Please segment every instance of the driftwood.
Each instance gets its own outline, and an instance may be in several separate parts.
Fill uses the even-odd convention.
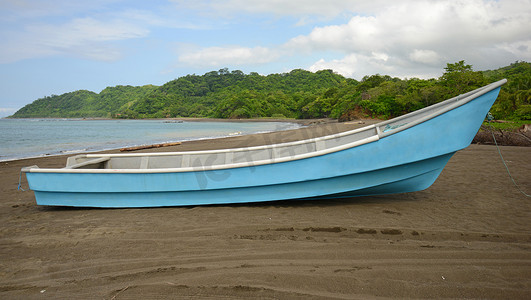
[[[477,133],[472,142],[472,143],[483,144],[487,144],[494,145],[495,143],[493,136],[494,135],[497,145],[510,146],[522,146],[531,147],[531,133],[530,126],[531,125],[527,124],[514,131],[504,130],[494,130],[491,128],[484,125],[481,126],[481,130]]]
[[[129,151],[133,151],[146,149],[157,148],[163,147],[180,145],[182,143],[180,142],[174,142],[170,143],[165,143],[149,145],[145,145],[132,147],[122,148],[119,150],[122,152]]]

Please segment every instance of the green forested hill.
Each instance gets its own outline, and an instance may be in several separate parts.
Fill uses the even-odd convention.
[[[509,79],[491,111],[498,119],[531,119],[531,64],[526,62],[517,62],[497,70],[473,71],[472,67],[462,61],[447,65],[439,79],[401,79],[379,74],[364,77],[361,81],[345,78],[328,70],[319,71],[314,73],[299,69],[286,73],[263,76],[256,73],[245,74],[240,71],[219,70],[200,75],[188,75],[171,81],[161,86],[148,85],[140,87],[124,86],[108,87],[98,94],[84,90],[41,98],[19,110],[12,117],[99,117],[134,118],[203,117],[230,118],[284,117],[293,118],[315,118],[328,117],[346,120],[361,117],[389,118],[415,110],[503,78]]]
[[[38,99],[17,111],[12,117],[17,118],[71,118],[94,117],[100,117],[109,118],[130,106],[152,92],[157,87],[150,85],[140,87],[124,86],[108,87],[98,94],[85,90],[81,90],[60,95],[54,95]]]
[[[189,75],[171,81],[159,87],[146,97],[136,102],[127,109],[121,112],[121,117],[138,118],[191,117],[242,118],[265,117],[301,117],[298,112],[300,109],[294,101],[294,97],[299,94],[320,94],[325,90],[339,85],[341,82],[352,81],[327,70],[314,73],[298,69],[284,74],[273,74],[265,76],[254,73],[247,75],[240,71],[229,72],[226,68],[219,71],[210,72],[201,76],[195,75]]]

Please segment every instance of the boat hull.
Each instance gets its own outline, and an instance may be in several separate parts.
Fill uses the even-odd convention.
[[[30,187],[35,193],[37,204],[45,205],[89,207],[149,207],[241,203],[296,199],[313,199],[327,197],[346,197],[411,192],[426,189],[435,181],[448,161],[455,152],[468,146],[472,140],[497,96],[500,88],[498,87],[465,104],[406,129],[384,134],[379,140],[328,154],[282,162],[214,170],[204,166],[198,166],[196,170],[185,172],[145,172],[60,173],[32,171],[26,174]]]
[[[106,207],[112,208],[127,207],[150,207],[218,204],[258,202],[293,199],[306,199],[326,196],[334,198],[416,191],[427,188],[435,181],[452,154],[448,154],[422,161],[379,170],[328,178],[270,185],[252,186],[224,189],[214,189],[154,192],[152,191],[138,192],[66,192],[34,191],[38,204],[43,205],[66,206]]]

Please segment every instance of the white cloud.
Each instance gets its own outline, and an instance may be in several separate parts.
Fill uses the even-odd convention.
[[[54,25],[35,25],[28,27],[28,32],[36,36],[41,35],[41,43],[61,48],[63,47],[67,48],[73,46],[90,42],[102,42],[114,40],[118,40],[145,36],[149,31],[127,22],[119,20],[104,21],[91,18],[78,18],[71,21],[66,24]]]
[[[498,48],[502,50],[512,54],[517,57],[521,57],[525,59],[525,60],[529,60],[531,56],[530,54],[531,50],[531,39],[526,40],[511,42],[503,42],[497,45]]]
[[[436,52],[432,50],[422,49],[413,49],[413,50],[409,55],[409,59],[414,62],[418,62],[424,64],[431,64],[436,65],[440,63],[441,63],[441,61],[440,57]]]
[[[397,71],[393,63],[388,63],[389,58],[387,54],[375,52],[369,55],[357,54],[350,54],[340,59],[335,59],[328,61],[321,59],[313,64],[308,69],[313,72],[325,69],[331,69],[340,74],[347,77],[354,77],[359,79],[364,76],[378,73],[383,74],[391,74]]]
[[[359,61],[356,54],[351,54],[346,56],[342,59],[334,59],[330,61],[326,61],[323,59],[321,59],[308,68],[310,71],[315,72],[321,70],[327,69],[331,69],[340,74],[347,77],[352,77],[357,69],[355,67]]]
[[[73,19],[65,23],[59,24],[27,24],[22,31],[4,32],[1,35],[4,41],[4,45],[0,50],[0,63],[7,63],[25,59],[61,54],[77,56],[95,60],[110,61],[118,59],[121,55],[119,51],[107,42],[143,37],[150,33],[147,29],[126,21],[117,19],[111,20],[101,20],[88,17]]]
[[[443,63],[464,59],[478,68],[495,67],[518,60],[531,60],[531,1],[490,1],[471,0],[467,1],[419,1],[414,3],[404,2],[393,3],[371,16],[353,16],[347,24],[328,26],[314,28],[310,34],[296,37],[287,42],[285,46],[302,53],[321,52],[333,52],[342,54],[343,58],[338,58],[327,61],[322,59],[314,63],[309,69],[317,69],[334,67],[342,74],[358,77],[369,74],[391,72],[393,76],[409,77],[415,74],[433,72],[434,67],[441,69]],[[371,66],[372,72],[366,69]]]
[[[224,66],[247,65],[264,64],[276,60],[279,56],[279,52],[265,47],[254,47],[254,48],[234,46],[229,46],[225,47],[210,47],[180,55],[178,60],[182,63],[202,67],[215,67]]]
[[[113,61],[121,57],[121,52],[114,42],[130,39],[148,36],[150,26],[155,26],[163,22],[164,18],[155,15],[148,11],[124,8],[116,10],[113,6],[120,0],[96,0],[88,2],[82,1],[56,0],[43,1],[27,0],[9,0],[0,2],[0,39],[2,43],[0,50],[0,63],[10,63],[25,59],[38,58],[54,55],[64,55],[102,61]],[[166,25],[171,24],[167,20]]]

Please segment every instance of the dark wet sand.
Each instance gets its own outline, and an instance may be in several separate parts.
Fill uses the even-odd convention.
[[[531,199],[522,195],[512,184],[494,146],[472,145],[454,156],[433,186],[424,191],[405,194],[307,202],[287,201],[255,204],[141,209],[84,209],[40,207],[35,204],[33,193],[16,191],[20,167],[37,164],[42,167],[63,167],[67,157],[49,157],[0,163],[0,299],[140,299],[203,298],[360,299],[383,297],[529,299],[531,292]],[[352,128],[358,124],[327,124],[295,131],[185,143],[171,148],[159,148],[154,151],[172,151],[253,145],[316,136]],[[502,152],[515,179],[527,193],[531,193],[531,147],[502,147]]]

